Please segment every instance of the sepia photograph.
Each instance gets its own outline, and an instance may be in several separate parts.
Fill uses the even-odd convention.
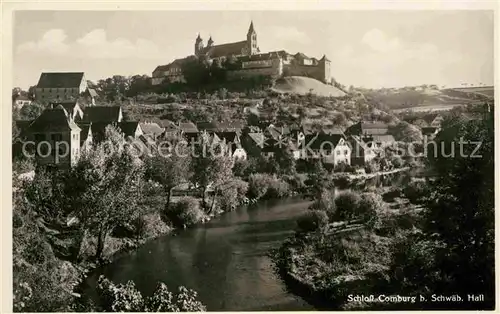
[[[11,310],[15,312],[138,312],[495,310],[495,126],[495,2],[487,9],[346,9],[322,8],[300,9],[194,9],[170,10],[150,3],[136,9],[110,8],[62,9],[17,9],[11,11],[11,46],[2,45],[11,54],[11,85],[3,94],[11,93],[11,165],[11,220],[7,221],[11,236]]]

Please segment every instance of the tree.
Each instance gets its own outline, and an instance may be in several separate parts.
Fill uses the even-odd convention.
[[[331,184],[328,173],[323,166],[322,162],[318,160],[314,165],[312,171],[309,175],[308,182],[312,189],[313,194],[316,198],[320,198],[324,190],[329,188]]]
[[[120,284],[116,285],[105,277],[101,275],[98,280],[97,289],[99,295],[101,311],[112,312],[202,312],[206,311],[206,307],[197,299],[197,292],[181,286],[175,294],[169,291],[167,286],[163,283],[159,283],[156,289],[150,297],[143,298],[141,294],[136,288],[134,282],[130,281],[125,284]]]
[[[171,139],[170,144],[176,148],[168,155],[162,153],[155,154],[151,157],[147,157],[145,164],[146,168],[145,173],[146,178],[154,181],[162,185],[167,196],[166,205],[167,210],[170,204],[172,189],[181,184],[189,181],[190,177],[190,171],[191,161],[188,149],[186,143],[181,141],[178,139]]]
[[[420,142],[423,138],[421,130],[416,126],[404,121],[402,121],[395,126],[389,128],[389,132],[394,136],[395,140],[399,141],[410,142]]]
[[[19,119],[22,120],[33,120],[40,116],[44,109],[44,107],[40,104],[36,102],[32,102],[31,104],[23,106],[20,110],[19,113]]]
[[[271,167],[271,172],[283,176],[295,175],[296,171],[296,162],[294,157],[290,149],[284,147],[277,150],[275,154],[271,158],[269,163]]]
[[[108,125],[105,132],[106,140],[94,150],[82,155],[78,163],[68,172],[63,181],[65,207],[73,209],[78,217],[85,232],[89,232],[98,238],[95,260],[101,260],[105,242],[108,235],[115,227],[125,224],[135,219],[140,213],[138,204],[142,196],[143,170],[142,163],[133,153],[130,147],[123,147],[123,139],[116,129]]]
[[[347,221],[351,220],[356,216],[356,212],[361,201],[361,197],[357,194],[353,192],[348,191],[341,193],[336,197],[335,202],[336,209],[335,218],[337,220],[347,220]]]
[[[468,121],[458,120],[446,123],[446,127],[440,132],[435,140],[438,145],[442,145],[447,148],[447,154],[440,153],[436,154],[432,153],[428,157],[433,170],[436,171],[437,178],[431,185],[430,189],[432,193],[427,204],[425,232],[434,239],[444,244],[446,248],[437,251],[437,257],[440,261],[440,268],[449,281],[445,291],[461,293],[484,294],[486,303],[482,306],[492,308],[495,299],[494,252],[494,139],[493,117],[489,117],[478,121]],[[474,152],[477,147],[470,142],[481,143],[478,151]],[[454,149],[452,159],[447,155]],[[470,143],[463,146],[463,142]]]
[[[202,207],[210,213],[213,208],[215,197],[218,193],[220,188],[223,183],[232,178],[232,172],[233,162],[232,158],[228,156],[227,149],[224,144],[217,144],[211,145],[205,137],[202,137],[200,143],[195,148],[195,154],[191,160],[193,175],[191,178],[192,183],[201,188],[202,198]],[[211,206],[207,206],[206,199],[206,191],[210,185],[214,190],[214,195]]]

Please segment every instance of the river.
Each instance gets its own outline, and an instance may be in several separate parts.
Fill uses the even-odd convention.
[[[131,253],[99,269],[86,279],[84,293],[93,295],[98,275],[103,274],[115,283],[123,283],[132,279],[143,295],[150,295],[156,287],[157,282],[162,281],[172,290],[181,285],[198,291],[200,300],[206,305],[208,311],[248,311],[271,310],[314,310],[314,308],[299,298],[287,292],[284,285],[274,272],[272,262],[268,255],[271,249],[279,247],[282,242],[293,233],[296,219],[307,209],[311,202],[294,199],[284,201],[264,202],[256,206],[240,208],[233,212],[227,213],[203,225],[180,232],[175,236],[165,236],[147,243]]]
[[[124,283],[131,279],[144,296],[151,295],[160,281],[165,283],[171,290],[183,285],[198,292],[200,301],[206,305],[208,311],[244,311],[277,310],[281,311],[314,310],[308,303],[286,291],[285,286],[273,269],[272,261],[268,255],[271,249],[279,247],[283,241],[293,233],[296,226],[296,219],[306,211],[311,202],[298,199],[262,202],[257,205],[239,208],[233,212],[227,213],[207,223],[188,230],[182,230],[176,235],[167,235],[147,243],[136,250],[93,272],[86,280],[83,287],[83,293],[95,297],[95,288],[98,277],[103,274],[115,283]],[[340,188],[345,189],[365,190],[368,186],[388,186],[402,183],[408,179],[408,175],[400,173],[387,176],[381,176],[366,180],[355,186],[345,186]]]

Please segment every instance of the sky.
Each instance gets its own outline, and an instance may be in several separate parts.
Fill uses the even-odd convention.
[[[151,74],[155,67],[194,53],[194,41],[199,31],[205,43],[211,35],[216,44],[245,40],[250,21],[254,23],[261,52],[285,50],[292,54],[302,52],[311,57],[321,58],[325,54],[331,61],[331,74],[340,84],[371,88],[434,84],[439,86],[456,87],[464,83],[494,85],[494,11],[457,10],[453,11],[372,11],[18,11],[14,12],[13,39],[13,84],[24,89],[36,84],[42,71],[63,71],[85,72],[87,78],[94,81],[116,75]]]

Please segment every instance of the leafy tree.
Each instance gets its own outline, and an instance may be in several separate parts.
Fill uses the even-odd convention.
[[[389,132],[394,136],[395,140],[399,141],[408,142],[420,142],[423,138],[421,130],[416,126],[404,121],[402,121],[395,126],[389,128]]]
[[[271,157],[269,161],[270,167],[271,172],[280,175],[284,176],[289,175],[294,175],[296,172],[296,162],[294,157],[291,151],[288,148],[284,147],[282,149],[278,149],[275,154]]]
[[[225,145],[218,145],[220,144],[210,145],[206,139],[202,137],[199,145],[196,144],[195,153],[192,159],[192,165],[193,175],[191,178],[192,183],[201,188],[202,198],[202,207],[210,212],[212,211],[215,199],[215,195],[217,195],[223,183],[231,179],[232,175],[233,159],[228,156]],[[214,197],[210,206],[207,206],[206,199],[206,192],[210,185],[214,190]]]
[[[146,178],[154,181],[162,185],[167,196],[166,204],[166,208],[169,208],[172,189],[181,184],[189,181],[190,177],[190,172],[191,160],[187,145],[177,139],[171,139],[170,144],[176,148],[171,153],[167,155],[159,153],[147,158],[145,165],[146,166],[145,173]]]
[[[347,220],[347,221],[351,220],[356,216],[356,212],[361,201],[361,197],[357,194],[353,192],[348,191],[340,193],[336,198],[335,203],[336,207],[335,220]]]
[[[109,126],[106,129],[106,141],[87,154],[83,155],[77,164],[68,174],[65,179],[64,200],[68,201],[67,207],[74,210],[81,223],[84,230],[97,237],[96,259],[101,261],[105,241],[110,232],[116,227],[132,221],[140,214],[138,202],[141,198],[143,177],[143,171],[142,162],[133,154],[131,149],[127,147],[123,148],[123,138],[113,127]]]
[[[302,215],[297,221],[297,226],[299,231],[304,232],[312,232],[325,227],[328,223],[328,217],[325,211],[317,210],[311,210]]]
[[[459,120],[454,123],[450,123],[440,132],[435,140],[438,144],[455,151],[453,159],[441,153],[428,155],[432,167],[438,177],[430,186],[432,193],[427,205],[426,218],[427,223],[425,231],[435,239],[445,244],[446,249],[440,250],[436,254],[440,261],[439,265],[445,276],[449,279],[448,292],[475,294],[485,294],[485,307],[490,308],[494,302],[495,296],[494,273],[494,137],[493,118],[489,117],[478,121],[467,121]],[[481,146],[475,154],[476,146],[470,142],[480,142]]]
[[[159,283],[156,289],[150,297],[143,298],[141,294],[136,288],[134,283],[130,281],[125,284],[120,284],[116,285],[101,275],[98,280],[97,290],[100,297],[100,306],[102,311],[125,312],[202,312],[206,311],[206,307],[201,302],[197,300],[197,293],[194,291],[181,286],[175,294],[169,291],[167,286],[163,283]]]
[[[202,220],[204,216],[203,210],[200,208],[199,201],[192,197],[185,197],[174,203],[171,207],[166,207],[164,213],[167,219],[170,220],[175,227],[184,227],[196,224]]]
[[[19,115],[19,119],[22,120],[33,120],[40,116],[44,109],[44,107],[40,104],[36,102],[32,102],[31,104],[23,106],[20,110]]]
[[[307,182],[312,188],[313,195],[315,195],[319,199],[324,190],[329,188],[331,184],[331,180],[329,179],[329,175],[327,171],[324,167],[321,161],[316,161],[313,167],[313,169],[309,175]]]

